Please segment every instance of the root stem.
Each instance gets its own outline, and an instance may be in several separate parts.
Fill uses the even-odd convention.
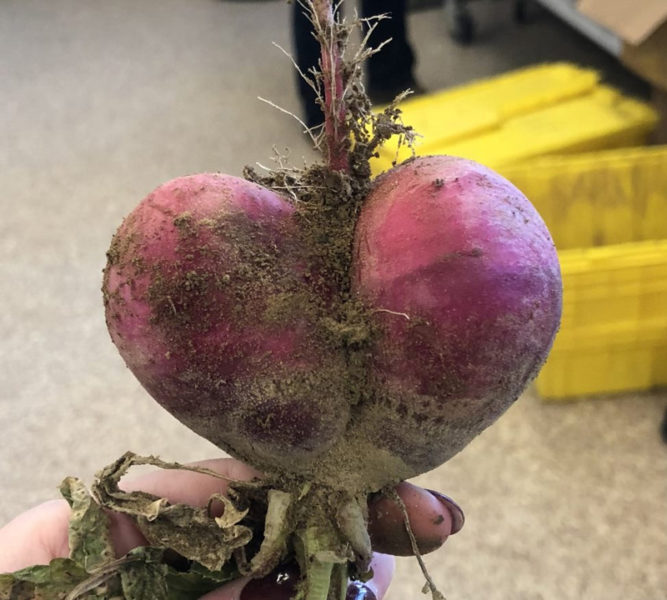
[[[343,51],[340,37],[340,29],[335,18],[331,0],[312,0],[309,4],[313,23],[321,48],[320,68],[322,80],[323,98],[324,128],[326,144],[327,163],[332,170],[348,172],[350,168],[349,143],[349,129],[346,122],[347,112],[347,107],[344,96],[346,85],[344,73]]]
[[[291,494],[279,490],[271,489],[268,493],[268,504],[264,532],[264,537],[259,550],[250,562],[248,573],[254,577],[262,577],[268,574],[276,567],[286,551],[287,539],[291,531],[288,515],[292,502]]]
[[[361,504],[355,499],[351,498],[339,507],[337,515],[337,522],[340,532],[350,545],[356,556],[356,566],[361,574],[365,574],[369,571],[372,554],[371,541],[367,530],[366,519]]]
[[[427,588],[431,593],[433,600],[446,600],[443,594],[438,590],[429,573],[419,550],[415,536],[411,526],[408,513],[405,504],[397,492],[393,488],[389,491],[389,495],[399,506],[403,515],[405,528],[410,540],[411,546],[414,554],[417,560],[421,570],[426,580],[425,593]]]
[[[311,526],[297,532],[296,536],[299,542],[296,548],[298,559],[302,573],[305,577],[301,594],[297,595],[298,600],[339,600],[341,596],[341,587],[346,590],[348,571],[348,562],[352,557],[349,547],[340,540],[335,532],[326,527]]]

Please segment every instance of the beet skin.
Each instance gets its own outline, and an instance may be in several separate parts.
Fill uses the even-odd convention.
[[[256,184],[225,175],[205,174],[177,179],[158,188],[123,222],[112,243],[104,283],[107,324],[124,360],[153,397],[189,427],[232,454],[266,472],[297,476],[338,488],[368,492],[434,468],[451,457],[506,410],[536,374],[547,355],[558,326],[561,307],[561,282],[556,250],[542,219],[519,190],[490,170],[469,160],[440,156],[411,159],[376,179],[361,209],[350,253],[352,267],[343,290],[332,290],[327,265],[318,264],[327,254],[309,244],[328,244],[326,231],[305,236],[308,214],[278,194]]]

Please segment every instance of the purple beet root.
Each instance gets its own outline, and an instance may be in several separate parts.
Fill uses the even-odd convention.
[[[253,183],[225,175],[203,174],[172,180],[148,196],[123,223],[113,241],[104,280],[107,324],[126,363],[153,397],[186,425],[227,451],[265,472],[288,473],[347,490],[369,492],[434,468],[452,456],[505,411],[537,373],[548,352],[558,326],[561,307],[561,283],[557,256],[546,226],[527,199],[511,184],[477,162],[437,155],[406,162],[375,180],[356,224],[348,296],[322,283],[326,270],[300,233],[299,209],[278,194]],[[335,305],[362,305],[369,334],[360,341],[327,337],[328,329],[350,325],[331,316]]]

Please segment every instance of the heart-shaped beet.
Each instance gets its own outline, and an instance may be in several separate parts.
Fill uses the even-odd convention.
[[[443,156],[411,160],[377,179],[363,205],[348,250],[348,271],[342,281],[327,262],[327,246],[339,230],[308,232],[309,216],[302,209],[262,186],[229,176],[206,174],[177,179],[156,189],[124,222],[112,242],[104,285],[108,327],[125,361],[151,395],[182,422],[223,449],[267,472],[293,474],[334,487],[370,491],[431,469],[448,459],[491,423],[516,399],[546,358],[560,318],[560,274],[554,245],[538,213],[515,187],[495,173],[471,161]]]

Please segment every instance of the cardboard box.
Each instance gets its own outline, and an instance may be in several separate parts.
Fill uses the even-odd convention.
[[[629,68],[655,86],[667,90],[667,0],[578,0],[577,7],[581,13],[619,36],[623,42],[620,59]]]

